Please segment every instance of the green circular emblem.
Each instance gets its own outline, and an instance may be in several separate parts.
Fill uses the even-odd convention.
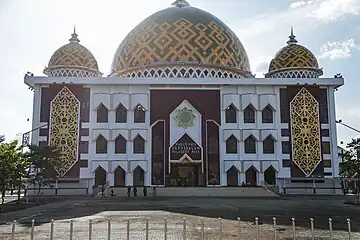
[[[185,107],[183,109],[177,110],[175,118],[175,120],[178,126],[180,126],[186,128],[190,126],[193,126],[193,122],[196,116],[194,114],[192,110]]]

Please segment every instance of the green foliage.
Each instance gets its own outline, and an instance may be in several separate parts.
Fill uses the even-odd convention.
[[[347,151],[344,151],[341,155],[342,161],[340,164],[340,174],[342,177],[349,178],[355,175],[356,174],[360,174],[360,158],[358,156],[358,150],[360,153],[360,138],[356,138],[358,139],[352,139],[347,145]]]

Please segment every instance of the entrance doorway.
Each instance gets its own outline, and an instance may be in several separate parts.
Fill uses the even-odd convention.
[[[264,175],[264,179],[266,184],[269,185],[276,185],[276,173],[275,169],[271,166],[265,170]]]
[[[133,172],[133,186],[144,186],[144,170],[139,166],[137,166],[135,170]]]
[[[177,163],[171,165],[171,173],[169,177],[168,176],[167,186],[188,187],[192,187],[201,186],[202,184],[202,179],[201,168],[200,164],[192,164],[188,163],[184,164],[177,164]]]
[[[95,171],[95,186],[105,185],[106,183],[106,171],[100,166],[98,166]]]
[[[232,166],[227,172],[227,186],[238,186],[238,173],[239,173],[236,167],[234,166]]]
[[[246,170],[245,174],[246,180],[246,184],[252,186],[256,186],[257,184],[257,170],[252,166],[247,170]]]
[[[114,186],[117,187],[121,187],[125,186],[125,172],[119,165],[114,172]]]

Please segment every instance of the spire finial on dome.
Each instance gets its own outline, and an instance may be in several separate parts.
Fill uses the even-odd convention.
[[[69,41],[74,43],[78,43],[81,41],[78,39],[78,35],[76,33],[76,29],[74,24],[74,30],[72,34],[71,35],[71,39],[70,37]]]
[[[173,4],[172,2],[172,6],[175,6],[180,8],[188,6],[190,6],[190,4],[185,0],[176,0]]]
[[[295,44],[299,41],[297,41],[295,35],[293,33],[293,26],[291,26],[291,33],[289,37],[289,40],[286,42],[289,44]]]

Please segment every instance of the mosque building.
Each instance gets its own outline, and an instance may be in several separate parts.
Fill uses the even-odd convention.
[[[176,0],[170,7],[155,13],[144,20],[127,35],[115,51],[109,76],[103,75],[93,54],[81,44],[76,31],[71,35],[70,42],[55,51],[44,71],[45,76],[25,76],[25,83],[34,90],[32,129],[23,139],[33,144],[57,146],[61,151],[61,160],[54,162],[47,172],[52,178],[79,185],[94,186],[105,184],[112,186],[182,186],[186,187],[207,186],[238,186],[244,183],[254,185],[277,184],[279,179],[318,178],[337,179],[339,172],[334,91],[343,84],[343,78],[321,78],[323,71],[313,53],[297,42],[292,30],[288,40],[272,59],[264,78],[256,78],[251,72],[248,56],[244,47],[234,32],[219,19],[207,12],[191,6],[184,0]]]

